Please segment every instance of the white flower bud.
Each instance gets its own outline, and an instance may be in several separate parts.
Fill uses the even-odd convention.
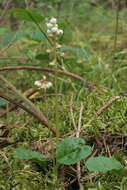
[[[52,85],[51,81],[50,83],[49,81],[45,86],[46,88],[50,88]]]
[[[50,23],[48,23],[46,24],[48,29],[50,29],[54,26]]]
[[[51,30],[48,29],[47,32],[47,34],[51,34]]]
[[[41,87],[41,82],[39,81],[35,81],[34,85],[39,86],[37,87]]]
[[[55,17],[54,19],[53,16],[50,20],[51,25],[52,24],[56,24],[57,21]]]
[[[54,33],[56,33],[58,31],[58,27],[54,26],[56,27],[54,27],[50,30]]]
[[[59,29],[58,31],[57,29],[57,35],[62,35],[63,34],[63,30]]]

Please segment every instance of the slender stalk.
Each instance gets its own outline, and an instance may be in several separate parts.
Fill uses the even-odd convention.
[[[114,55],[116,51],[117,41],[118,32],[119,18],[120,4],[120,0],[118,0],[117,3],[116,16],[115,30],[114,44]]]
[[[56,126],[56,145],[60,144],[59,143],[59,124],[58,109],[58,81],[57,83],[58,80],[57,67],[56,52],[56,37],[54,34],[54,55],[55,69],[55,112]]]
[[[56,35],[54,35],[54,40],[53,38],[54,46],[54,56],[55,70],[55,113],[56,127],[56,147],[59,143],[59,123],[58,108],[58,78],[57,74],[58,76],[57,70],[57,66],[56,51]],[[58,175],[58,163],[56,158],[56,165],[54,167],[54,171],[56,178],[56,183],[54,184],[55,186],[56,187],[58,183],[58,177],[57,179]]]

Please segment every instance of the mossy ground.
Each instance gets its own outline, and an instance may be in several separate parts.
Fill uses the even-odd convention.
[[[62,61],[65,70],[76,74],[84,78],[84,85],[80,82],[63,75],[59,75],[59,87],[58,91],[59,113],[59,119],[60,133],[67,137],[75,132],[73,126],[69,107],[72,91],[76,91],[73,101],[73,109],[75,120],[78,123],[79,112],[81,103],[85,104],[82,117],[82,126],[83,130],[81,136],[86,138],[87,143],[93,146],[94,150],[98,150],[98,155],[105,155],[109,156],[105,149],[104,144],[100,149],[94,137],[97,136],[103,145],[103,137],[109,136],[106,142],[112,155],[122,162],[124,168],[122,173],[109,172],[105,174],[100,174],[93,178],[85,181],[84,188],[90,190],[127,190],[127,174],[126,167],[127,163],[126,150],[126,143],[121,140],[126,141],[127,131],[127,99],[126,95],[127,89],[126,74],[127,70],[126,63],[127,56],[126,41],[126,21],[125,17],[126,13],[125,9],[121,10],[119,20],[119,28],[117,36],[118,39],[115,54],[113,50],[114,46],[115,16],[115,10],[105,9],[102,5],[94,7],[87,3],[81,2],[78,7],[73,9],[73,15],[68,20],[70,28],[66,22],[66,17],[62,17],[61,22],[64,23],[66,35],[61,39],[62,45],[66,45],[80,47],[84,48],[89,55],[87,59],[67,53]],[[13,151],[15,147],[23,146],[22,147],[34,149],[33,142],[43,142],[44,138],[46,142],[52,140],[53,137],[49,130],[41,125],[38,121],[27,113],[18,108],[0,120],[9,128],[9,132],[8,136],[12,141],[9,143],[0,139],[1,152],[0,165],[0,190],[49,190],[54,188],[54,177],[52,160],[49,159],[47,167],[42,169],[34,163],[27,161],[17,159]],[[34,80],[40,80],[42,76],[42,72],[30,71],[10,71],[3,72],[14,85],[23,92],[30,88],[34,88]],[[48,62],[35,60],[37,50],[32,40],[22,39],[8,50],[8,56],[13,56],[17,54],[21,56],[27,54],[32,60],[29,64],[40,66],[47,66]],[[48,118],[50,123],[55,127],[55,102],[54,87],[46,91],[46,104],[45,102],[44,93],[40,90],[39,97],[32,100]],[[71,170],[66,172],[62,175],[61,168],[59,172],[60,178],[58,190],[70,189],[74,189],[74,184],[66,187],[65,183],[67,179],[73,180],[76,176]],[[110,100],[116,96],[121,97],[110,106],[98,117],[96,112]],[[0,67],[16,65],[16,62],[8,61],[2,62]],[[94,84],[95,89],[87,88],[85,80]],[[114,139],[120,136],[120,145],[110,139],[114,134]],[[44,73],[49,81],[54,82],[54,76]],[[92,117],[95,117],[89,126],[85,126]],[[46,150],[51,157],[51,147],[49,146]],[[83,177],[89,175],[89,172],[85,170]],[[64,6],[64,13],[68,12],[68,7]],[[41,46],[39,51],[45,51],[45,48]],[[111,145],[117,146],[113,151]],[[43,152],[38,145],[36,149]],[[31,27],[28,23],[28,33]],[[52,54],[48,61],[52,60]],[[21,65],[20,60],[17,64]],[[4,91],[7,89],[3,87]]]

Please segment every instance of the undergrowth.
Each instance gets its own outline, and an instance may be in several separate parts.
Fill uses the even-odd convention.
[[[115,7],[112,9],[102,4],[94,6],[87,0],[86,2],[82,1],[80,3],[73,1],[62,3],[59,11],[58,7],[59,3],[54,1],[54,5],[50,2],[46,4],[45,0],[43,6],[37,9],[42,10],[45,17],[57,16],[59,19],[59,24],[64,30],[64,35],[58,39],[58,43],[66,47],[58,53],[60,61],[58,68],[78,75],[83,78],[84,82],[79,81],[66,75],[58,74],[58,103],[60,134],[62,134],[60,141],[74,134],[74,130],[70,108],[71,97],[74,91],[73,106],[74,117],[77,124],[81,105],[83,102],[84,108],[82,115],[82,127],[81,137],[85,139],[88,145],[92,146],[94,151],[97,151],[96,155],[109,156],[110,153],[121,162],[124,168],[123,171],[117,173],[113,172],[104,173],[100,173],[94,177],[89,177],[92,174],[84,167],[83,162],[81,162],[83,177],[89,176],[83,182],[84,188],[90,190],[125,190],[127,187],[127,173],[126,168],[127,164],[126,149],[126,144],[127,130],[127,102],[126,93],[127,89],[126,80],[126,58],[127,60],[126,51],[126,11],[124,8],[120,11],[119,18],[119,28],[117,36],[117,45],[115,54],[113,50],[114,46],[115,16]],[[45,127],[35,118],[20,108],[17,108],[0,119],[0,122],[6,126],[5,129],[9,131],[7,137],[10,140],[2,140],[4,130],[1,130],[0,143],[1,150],[0,169],[0,190],[36,190],[43,189],[45,190],[54,189],[54,183],[55,177],[53,172],[54,168],[52,157],[52,146],[56,146],[54,138],[49,129]],[[50,68],[49,64],[53,59],[53,55],[48,47],[46,40],[43,38],[33,23],[26,22],[21,29],[19,38],[15,42],[6,52],[5,56],[0,57],[1,68],[7,66],[37,66]],[[30,89],[35,89],[34,81],[42,79],[44,74],[47,80],[54,84],[54,73],[31,70],[20,70],[16,71],[2,71],[3,75],[18,89],[24,93]],[[55,126],[55,96],[54,87],[52,87],[45,92],[39,89],[38,92],[31,100],[47,117],[49,123]],[[64,190],[79,189],[78,182],[76,179],[76,167],[74,164],[74,169],[61,166],[58,171],[59,179],[58,187],[55,189]],[[13,151],[15,148],[21,146],[28,149],[39,151],[48,159],[48,163],[46,167],[42,168],[37,164],[33,162],[17,159]],[[1,49],[7,45],[12,38],[7,33],[8,23],[3,27],[6,32],[6,36],[1,29],[0,37],[2,40]],[[97,111],[105,105],[116,96],[119,96],[119,99],[109,106],[98,116]],[[107,136],[106,142],[110,152],[107,153],[105,145],[99,146],[96,136],[103,145],[105,136]],[[2,105],[3,100],[2,98],[0,114],[4,111],[8,109],[8,105]],[[7,95],[8,91],[0,80],[0,86]],[[121,138],[119,144],[114,145],[115,137]],[[88,86],[87,82],[93,84],[92,89]],[[45,21],[44,19],[41,24],[44,26],[44,30],[46,30],[44,25]],[[69,186],[66,182],[73,182]],[[15,96],[10,93],[11,98]],[[112,144],[115,148],[113,150]]]

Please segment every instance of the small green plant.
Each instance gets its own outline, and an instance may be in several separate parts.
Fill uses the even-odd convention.
[[[39,152],[29,150],[21,147],[18,148],[17,148],[13,151],[16,153],[16,157],[20,159],[32,160],[33,161],[40,165],[41,167],[45,166],[46,162],[45,158],[44,160],[42,156]]]
[[[56,150],[56,157],[57,161],[59,164],[68,165],[72,165],[77,163],[84,159],[86,159],[92,152],[92,148],[89,146],[85,144],[85,140],[81,138],[73,137],[66,139],[57,145]],[[100,156],[98,157],[94,157],[88,158],[88,159],[85,163],[86,166],[89,171],[98,172],[102,172],[104,173],[108,171],[114,170],[118,170],[122,169],[122,167],[121,163],[114,158],[110,157],[111,158]],[[16,154],[17,158],[24,159],[33,160],[43,166],[46,161],[46,160],[43,159],[41,154],[37,152],[24,149],[25,148],[18,148],[14,151]]]

